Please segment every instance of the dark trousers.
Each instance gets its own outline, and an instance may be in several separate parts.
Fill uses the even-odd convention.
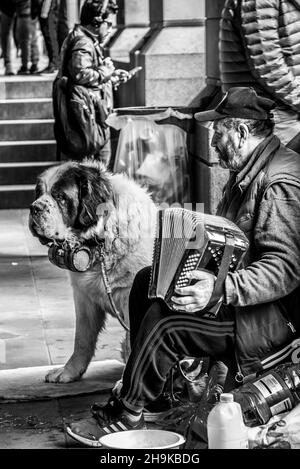
[[[51,7],[47,18],[39,18],[41,30],[43,35],[48,56],[49,60],[49,66],[54,66],[52,67],[58,68],[59,62],[59,48],[57,35],[58,19],[58,0],[52,0]]]
[[[60,50],[64,41],[69,32],[68,20],[67,13],[67,0],[60,0],[59,4],[58,19],[58,27],[57,34],[59,50]]]
[[[13,26],[14,20],[14,16],[7,16],[5,13],[1,12],[1,43],[2,51],[4,62],[5,67],[11,67],[12,55],[11,45],[12,37]]]
[[[148,300],[148,290],[150,275],[150,268],[145,268],[138,273],[134,281],[129,300],[131,353],[123,374],[123,384],[121,392],[121,399],[127,407],[143,407],[158,398],[163,391],[168,376],[173,366],[181,359],[185,357],[212,357],[218,360],[230,360],[233,354],[235,321],[231,310],[227,308],[220,309],[217,318],[209,318],[199,315],[184,313],[178,313],[170,310],[162,300]]]
[[[36,20],[32,20],[31,16],[22,16],[17,18],[17,35],[18,43],[21,49],[21,56],[22,66],[27,69],[29,61],[33,65],[37,65],[39,60],[39,52],[37,38],[37,24]]]

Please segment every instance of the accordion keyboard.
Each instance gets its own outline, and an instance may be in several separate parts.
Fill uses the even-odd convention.
[[[210,251],[212,255],[212,256],[215,260],[217,267],[219,267],[221,262],[222,256],[223,256],[224,246],[217,248],[208,247],[208,251]],[[230,270],[235,270],[235,269],[237,266],[238,260],[235,254],[235,253],[231,256]]]
[[[180,272],[175,281],[175,288],[179,288],[187,286],[190,284],[190,279],[185,275],[189,272],[197,269],[200,263],[202,257],[200,253],[201,252],[193,251],[188,254],[180,269]],[[217,275],[221,262],[224,250],[224,245],[215,245],[207,247],[207,254],[203,257],[206,257],[206,262],[200,267],[208,270]],[[229,268],[230,271],[234,271],[236,268],[242,253],[237,253],[238,248],[236,248],[231,258],[231,262]]]
[[[179,287],[184,287],[188,285],[189,281],[188,277],[185,275],[189,272],[196,269],[199,262],[200,258],[201,257],[199,253],[196,253],[189,255],[184,265],[176,283],[175,286],[181,288]]]

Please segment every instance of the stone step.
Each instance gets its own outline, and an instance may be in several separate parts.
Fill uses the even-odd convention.
[[[38,98],[51,98],[52,94],[52,87],[53,81],[55,77],[35,76],[23,76],[1,77],[0,82],[0,99],[4,100],[7,99]]]
[[[23,119],[19,120],[0,120],[0,141],[7,141],[30,140],[53,140],[54,138],[53,128],[54,120],[52,119]]]
[[[7,185],[31,184],[35,184],[38,175],[48,168],[57,164],[56,162],[26,162],[22,163],[18,162],[19,163],[6,163],[0,164],[0,184]]]
[[[27,119],[35,119],[38,115],[39,119],[53,119],[52,98],[26,98],[24,99],[16,99],[0,100],[0,120]]]
[[[0,163],[9,163],[29,161],[31,162],[40,161],[56,161],[56,140],[39,140],[33,141],[30,140],[26,141],[17,141],[5,142],[7,141],[0,142]]]
[[[35,185],[26,185],[23,184],[19,185],[6,185],[0,186],[0,209],[8,209],[25,208],[29,208],[30,204],[33,202],[35,193]]]

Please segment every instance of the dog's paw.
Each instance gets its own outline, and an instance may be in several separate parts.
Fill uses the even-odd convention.
[[[75,372],[75,370],[71,371],[71,370],[66,368],[66,367],[56,369],[52,370],[46,375],[45,380],[46,382],[51,383],[67,383],[79,380],[81,378],[81,374]]]

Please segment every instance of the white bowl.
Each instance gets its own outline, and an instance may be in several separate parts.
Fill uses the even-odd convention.
[[[171,448],[175,449],[180,447],[185,441],[185,438],[180,434],[174,432],[163,430],[131,430],[127,431],[122,431],[106,435],[100,438],[100,442],[104,447],[112,449],[167,449]]]

